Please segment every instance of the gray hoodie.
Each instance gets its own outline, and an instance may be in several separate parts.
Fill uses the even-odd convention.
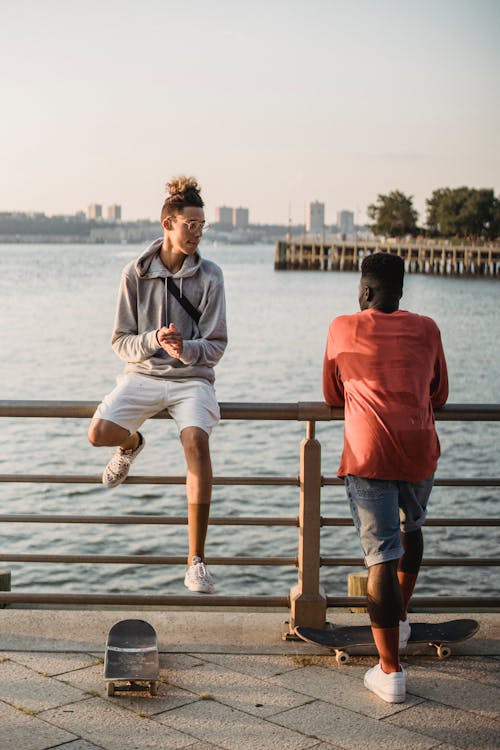
[[[117,355],[126,362],[125,373],[133,372],[170,379],[199,378],[214,382],[214,367],[222,356],[227,344],[227,337],[223,275],[219,266],[210,260],[202,259],[198,254],[186,257],[180,270],[173,274],[164,266],[159,257],[163,239],[159,238],[150,245],[137,260],[129,263],[123,270],[118,298],[114,328],[112,336],[112,347]],[[180,360],[171,357],[158,344],[156,333],[159,328],[174,322],[176,329],[183,335],[183,352]],[[202,314],[197,325],[172,294],[167,291],[166,278],[171,275],[180,291]]]

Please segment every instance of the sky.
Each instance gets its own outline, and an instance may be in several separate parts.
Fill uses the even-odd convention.
[[[307,202],[324,201],[326,223],[335,223],[338,210],[353,210],[357,224],[365,222],[367,206],[394,189],[409,195],[424,224],[426,199],[438,188],[467,186],[500,190],[500,0],[212,0],[0,0],[0,211],[40,211],[50,215],[76,213],[94,203],[122,205],[123,219],[158,218],[168,178],[182,173],[196,176],[202,187],[208,221],[213,220],[216,206],[248,206],[252,223],[303,223]]]

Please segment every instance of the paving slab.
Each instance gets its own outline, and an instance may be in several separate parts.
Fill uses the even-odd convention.
[[[465,711],[476,713],[488,719],[500,719],[500,688],[484,684],[474,679],[464,679],[463,675],[459,676],[450,671],[432,670],[414,664],[408,669],[407,682],[407,691],[414,695]],[[474,672],[470,672],[469,677],[474,677]]]
[[[494,658],[490,658],[483,656],[465,656],[458,659],[452,657],[445,659],[437,659],[434,657],[417,657],[405,660],[405,664],[408,669],[413,663],[420,668],[430,671],[436,671],[450,674],[457,678],[465,680],[470,680],[494,687],[500,688],[500,661]]]
[[[318,745],[317,738],[305,735],[301,730],[297,731],[262,720],[231,707],[217,702],[205,700],[189,705],[167,714],[158,716],[157,720],[185,732],[225,750],[305,750]]]
[[[161,669],[157,696],[152,696],[146,691],[119,691],[112,697],[108,697],[103,675],[103,665],[98,665],[68,673],[60,676],[58,678],[88,694],[110,702],[111,704],[150,716],[164,711],[171,710],[198,699],[195,695],[174,685],[168,684],[165,670]]]
[[[177,748],[185,748],[194,743],[190,734],[184,734],[175,729],[160,724],[146,717],[97,698],[93,698],[88,700],[46,711],[40,714],[40,718],[98,746],[104,750],[146,750],[150,748],[156,750],[171,750]]]
[[[14,663],[8,659],[0,663],[0,674],[1,696],[3,701],[17,708],[36,713],[46,709],[81,700],[86,697],[82,691],[65,684],[42,675],[20,664]]]
[[[43,750],[61,745],[76,738],[74,734],[59,727],[51,725],[40,719],[5,703],[0,700],[0,747],[4,750]]]
[[[65,673],[102,663],[102,658],[86,654],[31,652],[16,652],[0,654],[0,658],[8,658],[11,662],[23,665],[43,675],[48,676],[64,675]]]
[[[295,690],[327,703],[364,714],[375,719],[379,719],[414,705],[422,699],[408,695],[405,704],[389,704],[382,701],[365,689],[362,680],[366,667],[357,669],[355,674],[350,673],[348,668],[341,670],[313,665],[269,680],[272,684],[285,686],[291,690]]]
[[[97,746],[89,742],[79,739],[67,744],[62,745],[58,745],[57,750],[102,750]]]
[[[221,665],[208,662],[198,667],[190,667],[186,669],[166,668],[166,677],[169,683],[175,685],[200,697],[210,697],[218,702],[261,718],[298,705],[308,701],[308,696],[288,689],[284,685],[277,686],[269,683],[268,681],[235,671]]]
[[[370,718],[364,713],[358,713],[320,700],[308,704],[272,717],[272,721],[293,730],[298,730],[347,750],[406,750],[429,750],[437,745],[436,741],[417,732]]]
[[[500,743],[500,721],[487,719],[476,713],[454,709],[432,701],[424,701],[408,711],[404,711],[389,717],[384,721],[384,725],[396,725],[412,731],[415,730],[438,741],[445,743],[445,747],[458,748],[466,748],[470,750],[498,750]],[[443,746],[439,745],[439,750],[444,750]]]
[[[260,678],[282,674],[295,670],[303,666],[303,661],[304,657],[300,656],[257,655],[237,654],[204,654],[203,659],[210,662],[250,676]]]

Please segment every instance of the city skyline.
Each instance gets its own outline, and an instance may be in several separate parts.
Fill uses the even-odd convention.
[[[20,0],[3,6],[0,33],[2,116],[0,123],[0,211],[43,212],[49,215],[78,213],[94,200],[105,206],[119,204],[126,220],[158,219],[167,180],[177,173],[195,174],[201,184],[209,221],[219,206],[248,207],[252,223],[305,224],[307,204],[316,201],[325,204],[325,224],[334,224],[339,211],[353,211],[355,224],[365,224],[367,206],[395,188],[412,197],[421,223],[425,222],[425,202],[437,188],[465,186],[500,190],[500,102],[496,92],[500,69],[497,37],[500,26],[500,4],[494,0],[424,0],[416,6],[408,2],[356,0],[258,0],[248,7],[224,0],[212,7],[196,0],[182,2],[116,0],[79,2]]]

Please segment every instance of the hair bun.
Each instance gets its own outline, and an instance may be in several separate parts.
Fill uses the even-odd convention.
[[[189,190],[193,190],[198,193],[201,191],[197,181],[194,177],[178,176],[171,179],[166,185],[166,190],[169,197],[174,197],[178,195],[182,195]]]

